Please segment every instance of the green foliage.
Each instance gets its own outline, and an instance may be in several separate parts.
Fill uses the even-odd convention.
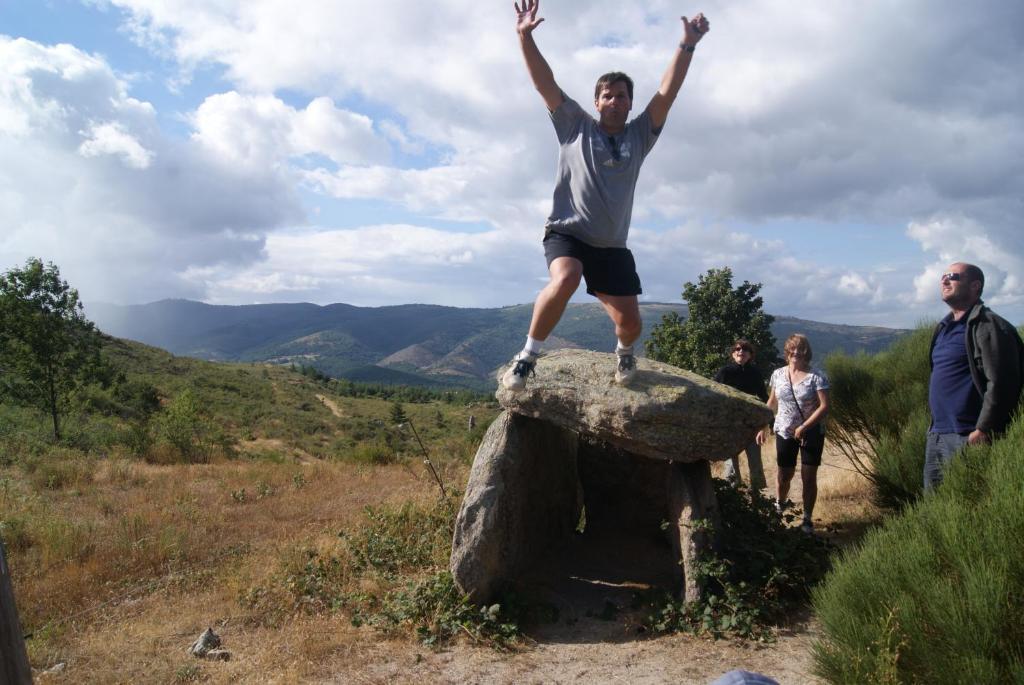
[[[60,278],[59,269],[52,263],[44,265],[40,259],[28,259],[23,269],[13,268],[0,276],[0,372],[0,397],[8,396],[41,409],[51,417],[54,439],[61,438],[60,420],[72,393],[101,373],[100,338],[92,323],[85,318],[77,291]]]
[[[1019,450],[1024,441],[1024,423],[1017,420],[1005,437],[991,446],[969,448],[952,462],[940,487],[869,533],[861,546],[846,555],[814,594],[814,606],[822,624],[822,638],[814,647],[815,671],[831,683],[903,682],[952,683],[1003,683],[1024,681],[1024,623],[1021,619],[1021,599],[1024,595],[1024,556],[1020,552],[1020,540],[1024,538],[1024,463]]]
[[[650,358],[669,363],[711,378],[729,359],[729,348],[737,337],[744,337],[751,341],[758,350],[756,364],[764,373],[778,364],[778,354],[770,327],[775,318],[763,312],[763,300],[758,294],[762,285],[746,282],[733,288],[731,268],[725,267],[721,269],[712,269],[700,276],[697,284],[685,282],[682,296],[689,306],[689,317],[684,320],[673,312],[664,316],[662,323],[654,327],[645,345],[646,353]]]
[[[365,619],[358,613],[354,619],[357,623],[362,620],[386,632],[411,628],[422,643],[428,645],[438,645],[464,633],[477,642],[485,642],[500,649],[514,643],[521,632],[515,619],[507,618],[501,604],[479,607],[474,605],[458,590],[450,573],[444,569],[421,580],[409,583],[403,588],[387,594],[377,610]]]
[[[408,421],[408,417],[402,404],[400,401],[395,400],[391,403],[389,417],[392,424],[397,425],[402,424]]]
[[[504,604],[476,607],[459,591],[447,569],[457,494],[452,499],[442,498],[429,508],[406,503],[399,507],[366,507],[364,523],[340,534],[341,546],[335,553],[309,549],[285,571],[279,585],[294,601],[294,606],[309,612],[346,611],[356,626],[368,625],[390,634],[411,630],[423,644],[439,645],[460,635],[500,648],[510,645],[520,634],[517,621],[523,610],[512,596]],[[272,620],[280,619],[281,603],[275,587],[260,586],[245,591],[240,598],[243,606],[273,615]]]
[[[157,442],[167,445],[177,452],[181,460],[194,463],[208,461],[212,451],[212,443],[213,425],[202,410],[196,394],[190,390],[185,390],[171,400],[153,422],[153,431]]]
[[[341,396],[367,398],[377,398],[415,404],[421,404],[436,401],[452,404],[464,405],[479,402],[493,404],[494,400],[493,394],[465,389],[443,389],[419,386],[359,382],[346,379],[331,380],[330,386],[333,391]]]
[[[434,565],[445,565],[450,552],[450,545],[454,521],[454,503],[448,499],[441,499],[436,506],[430,509],[422,509],[407,502],[397,509],[370,507],[365,508],[367,524],[354,532],[341,534],[351,553],[353,568],[360,572],[372,569],[377,574],[386,578],[394,578],[400,573]]]
[[[648,627],[656,632],[683,631],[715,637],[732,636],[746,639],[769,640],[773,638],[772,626],[807,599],[811,587],[824,576],[829,564],[828,548],[825,542],[787,525],[795,519],[795,513],[779,516],[772,500],[754,491],[715,478],[714,485],[720,508],[720,523],[717,532],[716,549],[696,564],[697,582],[705,590],[702,601],[687,603],[665,595],[654,599]],[[698,527],[709,534],[713,532],[710,522],[702,522]]]
[[[829,441],[843,452],[857,470],[872,482],[875,502],[883,508],[896,509],[917,498],[921,492],[925,432],[929,426],[928,403],[930,325],[922,325],[911,334],[897,341],[889,350],[873,355],[860,354],[852,356],[841,353],[830,355],[824,364],[830,379]]]
[[[393,448],[383,441],[376,441],[374,442],[363,442],[347,453],[347,457],[353,461],[366,464],[383,465],[397,462],[397,456]]]

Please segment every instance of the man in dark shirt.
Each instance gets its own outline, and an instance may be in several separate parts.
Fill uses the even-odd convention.
[[[956,262],[940,278],[942,299],[952,310],[936,327],[931,344],[929,400],[932,421],[927,438],[924,473],[924,489],[929,490],[942,482],[943,469],[964,446],[988,443],[1006,429],[1018,404],[1024,379],[1024,346],[1015,328],[984,305],[981,300],[985,277],[978,266]]]
[[[741,338],[734,341],[730,354],[733,361],[724,366],[716,373],[714,380],[759,398],[764,403],[768,398],[763,377],[754,364],[755,348],[749,340]],[[751,488],[760,490],[767,486],[763,470],[760,445],[753,441],[745,448]],[[737,482],[740,480],[739,469],[739,455],[737,454],[727,463],[723,474],[726,479]]]

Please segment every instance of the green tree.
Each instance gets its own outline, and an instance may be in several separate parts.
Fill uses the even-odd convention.
[[[52,420],[54,438],[60,439],[60,418],[73,392],[95,378],[100,370],[100,336],[94,325],[85,318],[78,292],[61,279],[58,268],[52,263],[45,264],[37,258],[30,258],[22,269],[14,268],[0,276],[0,399],[8,396],[47,411]]]
[[[689,305],[689,316],[684,320],[674,312],[664,316],[662,322],[654,327],[645,346],[647,356],[710,377],[729,360],[729,349],[735,338],[744,337],[751,341],[757,349],[756,365],[765,373],[779,363],[776,341],[769,328],[775,319],[763,311],[763,300],[758,294],[762,286],[745,281],[739,286],[733,288],[731,268],[724,267],[720,269],[711,269],[699,278],[697,284],[690,282],[685,283],[682,297]]]
[[[392,402],[390,409],[390,420],[392,424],[401,424],[407,422],[408,420],[407,414],[405,413],[403,404],[398,400]]]

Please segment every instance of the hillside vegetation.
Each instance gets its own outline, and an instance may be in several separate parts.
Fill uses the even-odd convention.
[[[265,637],[289,617],[331,609],[316,600],[308,586],[294,586],[315,550],[330,551],[372,604],[385,601],[409,582],[438,573],[450,538],[450,517],[430,514],[438,508],[450,511],[483,431],[498,411],[492,399],[465,392],[394,388],[323,380],[311,372],[260,364],[221,364],[182,358],[139,344],[108,338],[103,353],[117,372],[106,389],[94,384],[75,397],[61,441],[54,442],[42,412],[0,401],[0,534],[7,548],[31,660],[36,668],[74,659],[77,682],[170,681],[193,673],[183,649],[207,624],[238,619]],[[165,612],[179,612],[187,627],[186,644],[163,650],[156,664],[114,653],[116,645],[90,641],[88,630],[130,622],[138,640],[148,637],[139,610],[157,622]],[[443,541],[438,551],[415,554],[417,535]],[[390,551],[375,549],[372,541],[398,541]],[[393,572],[377,575],[373,563],[387,563]],[[359,548],[371,568],[358,568]],[[486,632],[487,622],[477,615],[474,625]],[[450,495],[440,499],[437,478]],[[469,620],[457,613],[452,622]]]
[[[383,307],[355,307],[350,305],[276,304],[240,306],[218,306],[182,300],[170,300],[127,307],[93,304],[87,312],[106,333],[158,346],[177,354],[213,360],[308,364],[331,376],[361,381],[411,385],[458,386],[493,391],[495,370],[506,363],[522,346],[532,311],[531,304],[492,309],[415,305]],[[877,352],[902,335],[903,331],[882,328],[836,325],[778,316],[771,329],[778,341],[797,331],[808,334],[814,342],[816,354],[822,356],[834,350]],[[601,305],[595,303],[570,304],[547,346],[548,350],[564,346],[611,351],[615,345],[614,332]],[[644,328],[641,344],[667,313],[686,316],[686,304],[641,303]]]

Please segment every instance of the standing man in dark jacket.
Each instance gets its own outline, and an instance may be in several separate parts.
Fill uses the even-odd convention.
[[[955,263],[940,277],[942,299],[952,310],[937,326],[931,342],[929,400],[932,421],[927,438],[924,473],[924,489],[929,490],[942,482],[943,469],[964,446],[989,443],[1007,428],[1019,403],[1024,377],[1024,346],[1015,328],[984,305],[981,299],[984,286],[984,276],[980,268],[972,264]]]
[[[714,380],[756,397],[766,403],[768,398],[763,377],[754,364],[754,360],[756,352],[752,343],[748,339],[740,338],[735,341],[730,352],[732,361],[720,369],[715,375]],[[745,449],[747,460],[751,488],[759,490],[766,487],[761,456],[761,447],[753,440]],[[738,453],[727,463],[723,474],[726,479],[737,482],[740,480]]]

